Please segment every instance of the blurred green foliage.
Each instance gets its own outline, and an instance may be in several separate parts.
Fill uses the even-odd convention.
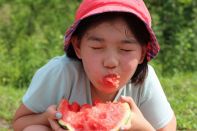
[[[23,87],[28,85],[35,71],[44,64],[52,57],[63,54],[63,44],[64,34],[68,26],[70,26],[74,18],[74,14],[80,0],[52,0],[54,1],[42,0],[0,0],[0,85],[11,85],[15,87]],[[149,8],[153,19],[153,27],[158,38],[158,40],[161,46],[161,50],[154,63],[163,73],[172,75],[177,72],[184,71],[192,71],[196,70],[197,64],[197,39],[194,38],[197,36],[197,7],[197,2],[193,0],[174,0],[176,1],[168,0],[153,0],[149,1],[145,1]]]
[[[51,58],[56,55],[63,54],[63,43],[64,35],[66,28],[70,25],[74,18],[74,13],[77,5],[77,1],[68,2],[60,0],[55,0],[51,1],[45,0],[35,0],[37,1],[29,0],[17,0],[13,1],[5,0],[1,0],[0,3],[0,83],[4,85],[10,84],[16,87],[22,87],[27,85],[31,79],[36,69],[37,69]]]
[[[157,62],[162,68],[163,73],[166,74],[171,75],[181,71],[192,71],[197,70],[197,38],[196,40],[197,34],[197,1],[193,0],[152,0],[146,2],[151,12],[153,24],[153,28],[155,31],[158,39],[161,46],[161,50],[158,56]]]

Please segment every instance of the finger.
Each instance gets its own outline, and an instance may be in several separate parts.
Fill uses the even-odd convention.
[[[138,113],[136,114],[142,115],[141,111],[139,109],[132,98],[131,97],[121,96],[120,99],[121,102],[127,102],[129,105],[132,111],[133,112]]]
[[[62,118],[62,114],[60,112],[56,112],[55,117],[57,119],[61,119]]]
[[[48,116],[48,118],[53,119],[60,119],[62,116],[62,114],[56,110],[57,105],[56,107],[56,105],[52,105],[50,106],[49,106],[47,110]]]
[[[49,123],[50,123],[51,127],[54,131],[57,131],[61,129],[61,128],[57,123],[57,122],[51,119],[48,119]]]
[[[136,106],[137,108],[137,106],[134,101],[131,97],[121,96],[119,100],[121,102],[127,102],[130,106],[131,109],[134,109]]]
[[[49,106],[47,110],[48,118],[52,119],[56,119],[56,111],[57,113],[56,106],[54,105],[50,105],[52,106]]]
[[[127,131],[131,130],[131,125],[125,125],[121,127],[120,130],[121,131]]]

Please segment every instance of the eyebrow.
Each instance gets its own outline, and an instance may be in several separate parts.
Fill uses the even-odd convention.
[[[96,41],[100,41],[101,42],[105,41],[104,38],[99,37],[92,35],[88,35],[87,38],[89,40]]]
[[[99,37],[94,35],[88,35],[87,33],[87,40],[97,41],[101,42],[105,41],[104,38]],[[133,38],[128,38],[120,40],[120,43],[127,44],[137,43],[137,40]]]
[[[133,39],[130,38],[128,39],[124,39],[119,42],[127,44],[137,43],[137,40],[132,38]]]

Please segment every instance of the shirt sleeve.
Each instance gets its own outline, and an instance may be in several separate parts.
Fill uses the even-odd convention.
[[[144,116],[152,125],[155,129],[158,129],[163,127],[169,123],[173,116],[173,112],[169,103],[166,97],[159,81],[154,70],[150,65],[148,68],[148,75],[145,81],[144,90],[143,89],[140,105],[140,107],[139,107]]]
[[[67,87],[71,87],[70,84],[71,84],[69,80],[69,72],[65,71],[64,66],[61,61],[60,58],[54,58],[36,72],[26,93],[23,98],[23,103],[27,108],[36,113],[44,112],[48,107],[49,105],[53,104],[57,104],[62,97],[65,97],[65,93],[69,93],[70,91],[71,90]]]

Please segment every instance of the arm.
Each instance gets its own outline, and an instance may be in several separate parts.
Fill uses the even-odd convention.
[[[157,76],[154,70],[151,66],[149,66],[148,75],[146,79],[146,80],[143,92],[142,91],[142,96],[143,96],[141,100],[140,107],[139,105],[140,110],[144,116],[154,127],[156,129],[159,131],[164,131],[168,130],[172,131],[176,129],[176,120],[172,109],[169,102],[168,101],[164,92]]]
[[[16,112],[15,116],[14,117],[13,123],[13,127],[15,131],[21,131],[27,127],[33,125],[41,125],[51,128],[48,120],[49,119],[53,120],[56,119],[55,114],[57,113],[56,108],[56,106],[54,105],[49,106],[46,111],[47,112],[39,113],[35,113],[30,110],[23,104],[21,104],[21,105]]]
[[[171,121],[164,127],[160,129],[156,130],[159,131],[176,131],[176,118],[174,114],[173,117]]]
[[[50,105],[57,104],[61,98],[65,96],[66,98],[69,94],[71,85],[66,81],[70,81],[70,68],[76,67],[74,66],[69,66],[65,65],[65,59],[64,57],[56,57],[50,61],[36,72],[27,91],[23,97],[22,102],[23,100],[23,103],[16,112],[13,122],[13,126],[16,131],[20,131],[25,128],[32,124],[37,125],[35,124],[40,125],[49,126],[49,123],[47,117],[46,117],[48,113],[44,112],[49,108]],[[71,62],[66,62],[67,63],[72,64]],[[35,112],[39,112],[40,113],[35,113]]]
[[[16,112],[14,118],[13,123],[13,127],[15,131],[21,131],[26,127],[30,126],[31,125],[44,125],[49,126],[49,123],[47,119],[46,113],[43,113],[37,114],[28,109],[24,104],[21,104],[21,105]]]

